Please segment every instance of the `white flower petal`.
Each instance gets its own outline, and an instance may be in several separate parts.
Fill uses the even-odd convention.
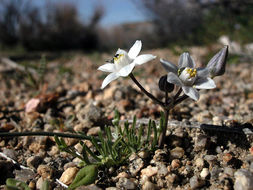
[[[119,48],[116,53],[117,54],[123,54],[124,55],[128,53],[124,50]]]
[[[195,68],[195,63],[194,61],[188,52],[183,52],[185,53],[181,54],[178,64],[179,66],[179,68],[186,67]]]
[[[114,72],[115,70],[115,64],[110,63],[106,63],[108,64],[105,64],[99,67],[98,70],[100,70],[106,72]]]
[[[178,70],[178,67],[175,65],[169,62],[162,59],[160,59],[160,63],[161,62],[163,67],[164,67],[167,72],[172,72],[176,74],[177,74]]]
[[[120,69],[117,73],[119,76],[125,77],[129,75],[132,71],[135,65],[135,63],[130,63],[132,64],[127,65]]]
[[[212,89],[216,87],[215,82],[210,78],[200,78],[198,79],[197,79],[194,85],[195,88],[200,89]]]
[[[199,99],[199,92],[195,89],[193,87],[187,86],[183,86],[182,88],[184,93],[188,96],[196,101]]]
[[[102,84],[101,89],[105,88],[108,84],[119,77],[117,74],[118,73],[113,72],[115,73],[110,73],[104,80]]]
[[[168,73],[167,77],[167,81],[170,83],[175,84],[179,86],[182,86],[183,85],[181,81],[176,74],[175,74],[171,72],[169,73]]]
[[[204,78],[208,77],[209,73],[209,70],[206,68],[197,68],[197,76],[200,78]]]
[[[139,40],[138,39],[135,43],[130,49],[128,53],[128,55],[131,59],[135,59],[138,55],[140,52],[142,46],[142,42]]]
[[[141,65],[152,60],[156,58],[156,56],[149,54],[143,54],[145,55],[141,55],[135,58],[134,63],[137,65]]]

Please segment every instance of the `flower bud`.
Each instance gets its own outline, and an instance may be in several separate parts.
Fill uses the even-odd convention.
[[[209,74],[211,78],[214,78],[215,76],[219,76],[224,74],[225,72],[226,63],[228,54],[228,46],[226,46],[220,50],[208,63],[207,66],[208,71],[209,69]]]
[[[159,88],[160,90],[166,92],[172,92],[174,89],[174,84],[168,82],[167,79],[167,75],[162,76],[159,80],[159,84],[158,82]]]

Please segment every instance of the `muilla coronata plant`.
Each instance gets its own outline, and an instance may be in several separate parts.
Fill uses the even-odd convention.
[[[140,90],[156,103],[160,105],[163,108],[165,117],[164,126],[162,126],[162,131],[159,136],[158,146],[161,147],[164,145],[165,136],[167,128],[169,112],[172,109],[178,104],[184,101],[189,97],[194,100],[197,101],[200,95],[199,90],[204,89],[212,89],[216,87],[213,77],[218,76],[225,74],[225,69],[228,52],[228,46],[226,46],[217,53],[209,62],[205,68],[197,68],[195,63],[189,53],[185,52],[181,55],[178,62],[178,66],[171,63],[171,62],[161,59],[160,60],[162,65],[168,73],[167,75],[161,77],[158,85],[160,90],[164,92],[165,100],[163,101],[157,98],[146,90],[138,81],[134,76],[133,71],[135,65],[140,65],[156,58],[154,55],[148,54],[137,56],[140,52],[141,48],[141,41],[137,40],[133,46],[128,53],[126,51],[119,49],[114,56],[112,60],[108,63],[99,67],[98,70],[112,73],[107,76],[104,80],[101,87],[102,89],[106,87],[110,82],[116,79],[121,76],[125,77],[129,76],[132,80],[140,89]],[[174,88],[175,84],[177,87],[178,85],[177,92],[173,93]]]

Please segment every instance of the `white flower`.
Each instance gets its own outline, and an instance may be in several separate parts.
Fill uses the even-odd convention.
[[[134,69],[135,65],[141,65],[156,58],[157,57],[150,54],[137,55],[139,54],[141,50],[142,44],[140,40],[137,40],[133,46],[130,49],[128,53],[122,49],[118,49],[112,61],[101,66],[97,69],[106,72],[111,72],[104,80],[101,87],[102,89],[106,87],[109,83],[116,79],[120,77],[125,77],[129,75],[132,71]]]
[[[167,76],[167,82],[175,84],[181,87],[184,93],[191,98],[197,101],[199,98],[199,93],[197,89],[211,89],[217,87],[212,79],[208,77],[209,73],[208,69],[206,68],[195,68],[195,63],[189,54],[190,53],[183,53],[180,57],[178,64],[179,65],[178,67],[175,65],[162,59],[160,60],[164,68],[169,72]]]

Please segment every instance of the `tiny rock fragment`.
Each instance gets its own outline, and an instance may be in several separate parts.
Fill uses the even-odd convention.
[[[38,174],[45,179],[46,178],[51,179],[53,175],[53,168],[49,167],[51,166],[45,165],[39,165],[37,169]]]
[[[154,190],[159,189],[156,185],[149,181],[146,181],[142,187],[142,190]]]
[[[31,99],[26,103],[25,107],[25,111],[26,113],[30,113],[38,110],[38,108],[40,103],[40,99],[38,98],[33,98]]]
[[[75,177],[78,171],[79,171],[78,168],[74,167],[69,167],[71,168],[67,168],[62,174],[59,180],[63,183],[67,185],[71,184]]]
[[[197,158],[195,162],[196,166],[199,168],[203,168],[204,164],[204,160],[201,158]]]
[[[200,176],[203,180],[204,179],[209,175],[209,171],[208,168],[203,168],[200,174]]]
[[[131,179],[123,178],[119,178],[119,180],[116,184],[116,187],[121,189],[132,190],[136,189],[136,185]]]
[[[35,153],[37,153],[41,150],[44,150],[45,149],[45,145],[41,145],[40,143],[34,142],[29,146],[29,150]]]
[[[205,183],[204,181],[199,179],[197,176],[192,176],[194,177],[190,178],[190,186],[192,190],[202,187]]]
[[[146,168],[141,170],[141,176],[145,175],[149,177],[150,177],[157,174],[158,170],[158,168],[156,167],[149,166]]]
[[[179,168],[181,164],[180,160],[176,159],[174,159],[173,161],[172,159],[171,165],[173,169],[175,169]]]
[[[139,171],[144,167],[144,163],[141,158],[138,158],[136,159],[132,162],[130,163],[129,170],[132,176],[136,176]]]
[[[184,149],[180,147],[177,147],[173,149],[170,151],[170,154],[171,158],[179,159],[183,157],[185,153]]]

